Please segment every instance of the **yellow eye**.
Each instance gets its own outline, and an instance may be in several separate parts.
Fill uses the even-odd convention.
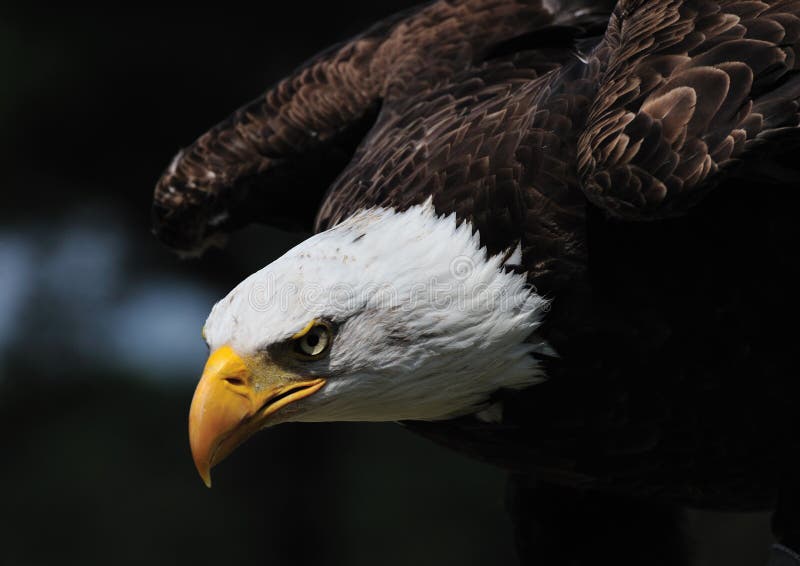
[[[317,358],[326,352],[330,345],[331,341],[331,332],[328,326],[324,324],[317,323],[301,336],[295,339],[295,351],[305,357]]]

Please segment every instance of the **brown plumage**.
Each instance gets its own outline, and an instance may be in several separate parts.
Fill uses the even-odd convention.
[[[617,3],[598,43],[579,56],[576,46],[553,42],[553,31],[587,33],[580,27],[606,21],[602,3],[552,3],[477,0],[436,3],[389,18],[351,41],[320,54],[253,103],[246,105],[183,151],[157,185],[154,206],[155,230],[166,242],[186,251],[201,250],[211,235],[251,220],[309,220],[322,189],[307,179],[342,172],[322,204],[315,226],[320,229],[364,206],[376,204],[404,205],[434,193],[442,210],[456,209],[465,217],[495,216],[503,199],[529,199],[528,210],[548,204],[580,208],[577,189],[610,214],[636,220],[683,213],[742,157],[797,127],[800,86],[795,58],[800,26],[797,2],[635,1]],[[492,201],[493,212],[475,200],[483,193]],[[526,208],[507,201],[509,218]],[[364,139],[354,157],[352,148]]]
[[[791,157],[800,135],[800,0],[622,0],[616,3],[573,0],[441,0],[387,19],[350,41],[327,50],[181,151],[157,185],[153,211],[155,234],[182,252],[198,253],[224,233],[254,220],[325,229],[365,206],[384,205],[402,209],[432,196],[436,209],[470,220],[491,253],[520,244],[529,281],[554,302],[543,332],[561,356],[548,361],[549,382],[522,393],[497,392],[506,408],[503,424],[489,424],[470,419],[410,426],[440,441],[518,471],[534,471],[551,482],[626,491],[727,508],[753,508],[772,504],[779,475],[796,473],[798,420],[794,406],[800,387],[785,377],[795,371],[792,334],[781,330],[782,319],[796,320],[798,271],[794,260],[797,165]]]

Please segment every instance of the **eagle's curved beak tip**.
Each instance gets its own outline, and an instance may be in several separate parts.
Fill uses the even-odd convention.
[[[197,469],[206,487],[210,489],[212,486],[211,476],[210,473],[210,469],[206,468],[205,470],[201,469]]]

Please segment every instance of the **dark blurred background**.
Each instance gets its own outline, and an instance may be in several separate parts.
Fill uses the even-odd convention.
[[[336,2],[241,5],[224,1],[207,10],[195,6],[108,6],[108,11],[72,6],[46,12],[34,3],[0,7],[0,145],[0,435],[0,564],[333,564],[515,564],[511,527],[504,510],[504,473],[440,448],[392,424],[284,425],[258,435],[215,471],[213,490],[206,490],[193,468],[186,433],[189,402],[207,353],[199,332],[211,305],[244,277],[279,255],[304,235],[253,227],[234,237],[225,251],[213,251],[199,261],[179,261],[149,233],[149,206],[153,185],[176,151],[319,50],[414,2],[341,0]],[[690,518],[706,540],[718,540],[714,551],[698,547],[698,563],[711,564],[725,549],[728,564],[747,564],[763,555],[767,529],[763,515],[722,517],[697,513]],[[749,540],[731,540],[738,531]]]

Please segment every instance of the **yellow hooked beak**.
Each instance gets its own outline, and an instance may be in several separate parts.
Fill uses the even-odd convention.
[[[271,364],[259,364],[259,372],[254,372],[230,346],[222,346],[210,355],[192,401],[189,418],[189,430],[190,444],[195,465],[206,486],[211,487],[210,470],[244,441],[266,425],[268,417],[287,405],[315,393],[326,383],[322,378],[307,380]]]

